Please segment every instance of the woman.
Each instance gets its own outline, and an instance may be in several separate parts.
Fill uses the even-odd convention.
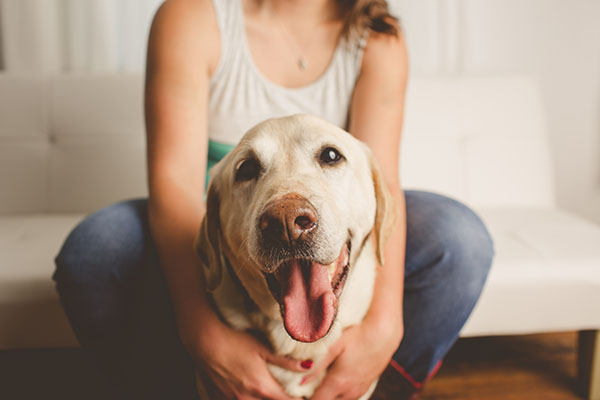
[[[469,209],[453,200],[435,194],[402,190],[398,174],[399,148],[408,65],[404,38],[381,0],[167,0],[156,14],[149,40],[146,89],[146,112],[148,147],[149,199],[118,203],[87,217],[70,235],[57,258],[56,284],[76,334],[126,397],[163,398],[189,398],[194,396],[193,367],[208,375],[226,398],[289,399],[267,370],[267,362],[295,371],[310,371],[311,378],[329,369],[313,399],[358,398],[391,362],[397,372],[398,398],[418,391],[452,345],[481,291],[492,257],[492,242],[483,224]],[[191,245],[202,217],[205,170],[222,149],[234,144],[248,128],[265,118],[296,113],[311,112],[343,127],[370,146],[380,165],[387,184],[401,211],[401,218],[385,249],[386,264],[378,274],[374,299],[362,324],[346,330],[325,361],[314,365],[311,360],[294,360],[272,354],[266,346],[245,332],[234,331],[220,321],[204,291],[199,265]]]

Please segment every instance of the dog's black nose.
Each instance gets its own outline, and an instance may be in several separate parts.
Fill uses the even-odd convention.
[[[292,245],[297,241],[303,238],[317,227],[318,217],[315,209],[309,201],[298,194],[292,193],[269,203],[265,208],[259,219],[259,228],[263,237],[268,243],[272,244],[284,242]]]

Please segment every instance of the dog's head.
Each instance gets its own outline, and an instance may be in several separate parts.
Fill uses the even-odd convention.
[[[378,169],[367,146],[343,130],[317,118],[305,115],[268,120],[251,129],[240,142],[212,171],[207,200],[207,212],[202,224],[196,245],[204,264],[207,288],[210,292],[219,286],[223,269],[228,261],[253,300],[268,315],[273,316],[273,308],[279,313],[290,336],[298,341],[313,342],[325,336],[331,327],[337,313],[338,301],[355,260],[372,232],[375,236],[378,261],[382,263],[382,249],[385,232],[389,229],[392,206]]]

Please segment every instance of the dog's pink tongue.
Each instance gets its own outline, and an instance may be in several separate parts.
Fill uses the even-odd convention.
[[[282,298],[284,310],[284,325],[291,337],[298,341],[305,342],[315,342],[327,334],[333,321],[335,314],[334,304],[335,296],[328,278],[327,268],[319,264],[313,263],[303,271],[303,267],[297,260],[293,260],[282,272],[280,280],[282,291]]]

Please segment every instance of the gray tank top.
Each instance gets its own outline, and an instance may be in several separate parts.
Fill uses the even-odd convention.
[[[247,44],[245,26],[241,0],[213,0],[217,20],[220,32],[221,52],[218,66],[210,81],[210,93],[208,113],[208,131],[213,150],[217,143],[227,146],[236,145],[245,132],[261,121],[269,118],[285,116],[297,113],[307,113],[315,115],[343,128],[347,127],[349,106],[356,81],[360,71],[365,39],[352,43],[341,40],[327,69],[318,79],[309,85],[297,88],[286,88],[276,84],[264,77],[254,64]]]

